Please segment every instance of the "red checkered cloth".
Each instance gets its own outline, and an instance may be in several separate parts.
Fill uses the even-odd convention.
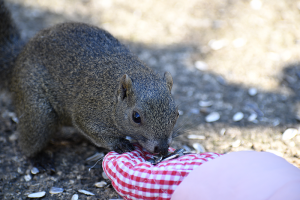
[[[208,161],[221,156],[221,154],[213,153],[192,154],[188,154],[172,160],[163,161],[155,165],[154,165],[147,161],[149,158],[153,158],[153,155],[149,153],[140,146],[135,144],[135,150],[127,153],[119,154],[113,151],[108,153],[103,160],[103,168],[105,173],[112,182],[112,184],[116,191],[126,200],[136,199],[145,200],[165,200],[170,199],[176,188],[190,172],[202,164]],[[173,152],[174,148],[169,148],[169,151]]]

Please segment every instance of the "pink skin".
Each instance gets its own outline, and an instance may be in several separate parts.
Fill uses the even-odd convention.
[[[270,153],[264,152],[246,151],[230,153],[213,160],[205,163],[194,170],[188,175],[176,189],[170,200],[193,200],[197,199],[206,200],[215,200],[219,199],[226,200],[293,200],[300,200],[300,170],[282,158]]]

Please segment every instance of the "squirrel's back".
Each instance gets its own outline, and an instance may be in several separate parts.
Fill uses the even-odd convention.
[[[4,0],[0,0],[0,86],[4,84],[8,84],[9,79],[10,81],[12,71],[16,58],[20,52],[24,44],[24,43],[21,38],[19,31],[16,26],[12,19],[11,15],[9,11],[5,5]]]
[[[41,31],[27,43],[18,57],[14,70],[12,79],[11,90],[16,93],[24,89],[24,83],[29,84],[31,89],[45,85],[48,98],[52,99],[52,106],[58,110],[62,109],[62,102],[69,103],[66,107],[71,108],[76,96],[81,95],[90,96],[96,93],[88,91],[88,88],[108,96],[113,96],[119,84],[119,80],[124,74],[128,74],[132,78],[138,77],[145,80],[150,79],[160,79],[150,68],[145,65],[122,44],[108,32],[100,28],[90,25],[82,23],[62,23]],[[64,109],[62,113],[69,112]],[[23,66],[26,62],[26,67]]]

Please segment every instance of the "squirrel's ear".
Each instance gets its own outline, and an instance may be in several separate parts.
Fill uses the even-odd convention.
[[[126,74],[124,74],[121,79],[120,82],[119,89],[119,93],[122,99],[122,100],[129,96],[130,93],[132,93],[132,81],[130,77]]]
[[[170,91],[171,91],[173,84],[173,80],[171,74],[169,72],[165,72],[164,75],[164,80],[165,80],[168,87]]]

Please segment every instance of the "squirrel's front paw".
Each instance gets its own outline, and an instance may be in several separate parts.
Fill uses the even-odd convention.
[[[52,175],[56,173],[53,157],[49,154],[45,152],[41,152],[36,155],[32,157],[29,158],[34,168],[35,166],[39,171],[43,172],[47,172],[47,174]]]
[[[127,152],[133,151],[134,150],[134,146],[126,139],[123,138],[121,139],[116,143],[115,144],[113,147],[113,150],[118,153],[121,154]]]

